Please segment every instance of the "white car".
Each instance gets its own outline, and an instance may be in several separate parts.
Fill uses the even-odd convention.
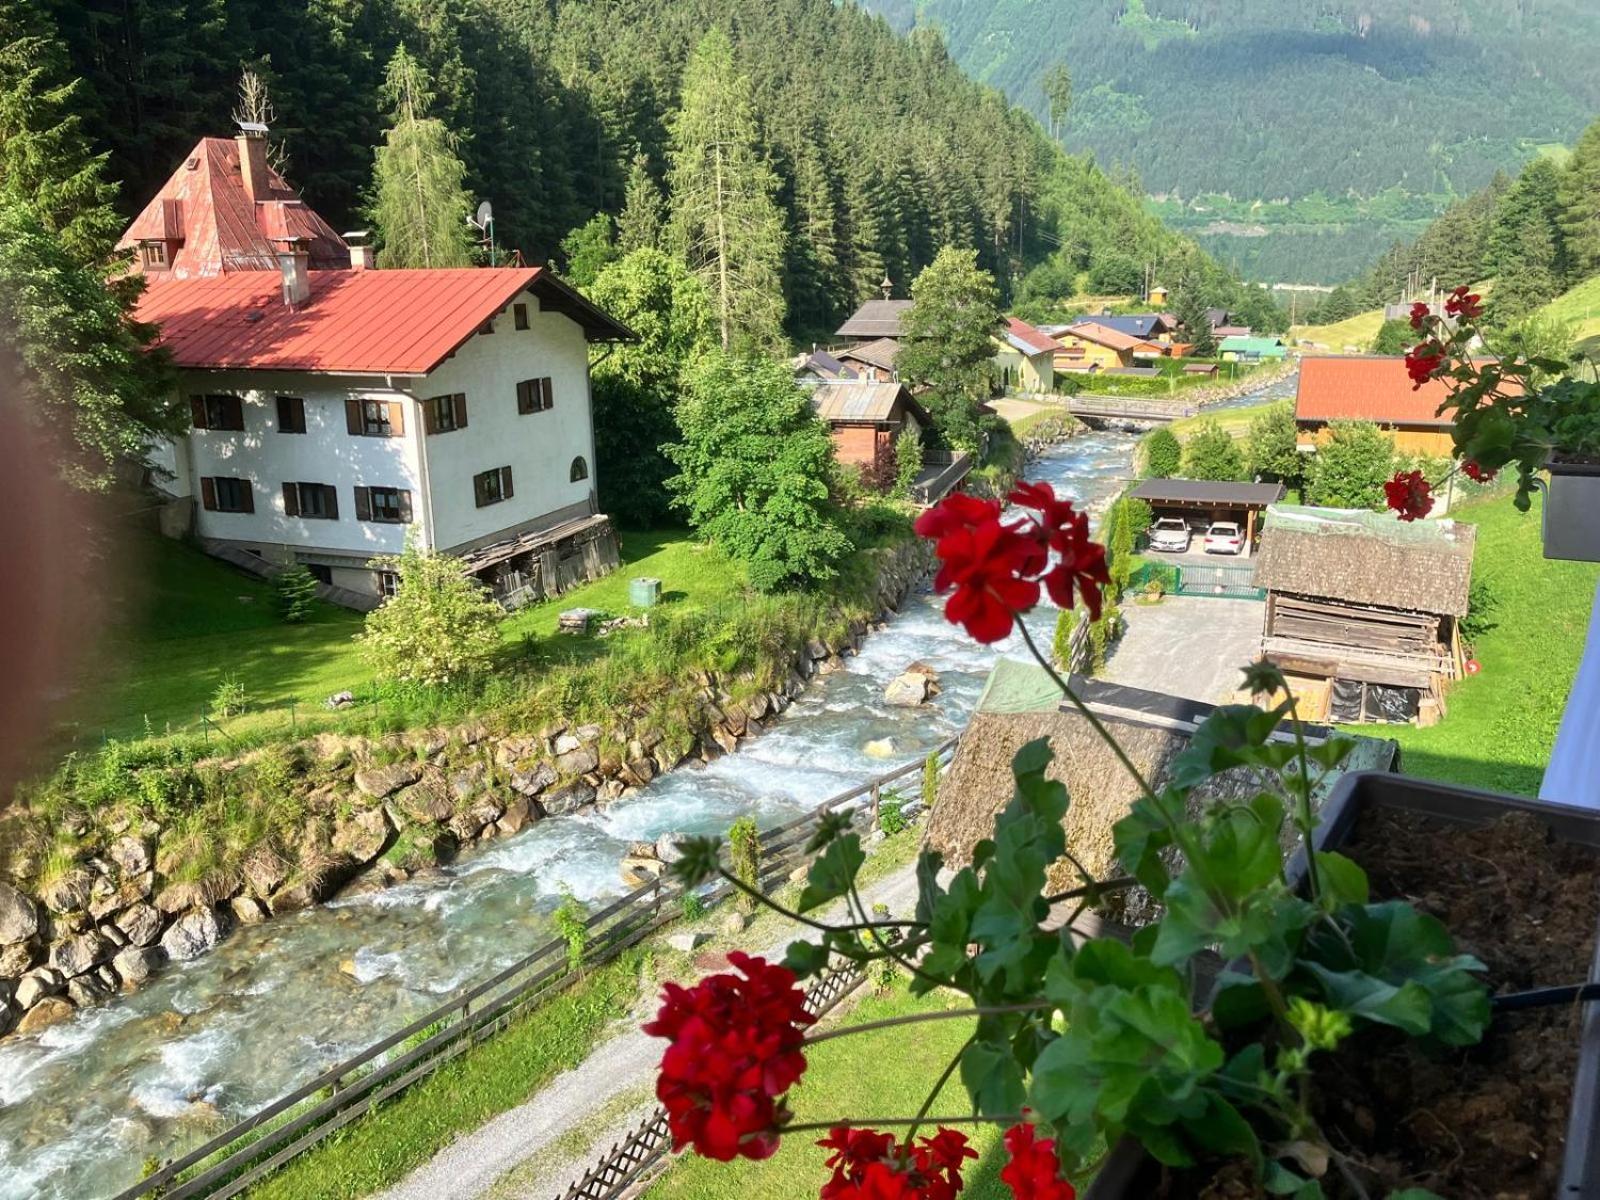
[[[1239,525],[1234,523],[1220,522],[1213,524],[1208,528],[1204,537],[1203,547],[1205,553],[1237,555],[1242,553],[1244,546],[1244,537]]]
[[[1187,551],[1191,540],[1191,531],[1186,521],[1179,518],[1162,518],[1155,521],[1149,528],[1148,535],[1150,550],[1162,552],[1179,553]]]

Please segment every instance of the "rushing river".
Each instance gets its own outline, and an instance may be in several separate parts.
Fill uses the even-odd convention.
[[[627,842],[670,831],[722,832],[741,814],[773,825],[927,750],[965,724],[995,655],[943,622],[939,599],[921,591],[837,673],[818,679],[769,731],[707,767],[676,771],[607,809],[544,822],[458,861],[446,873],[239,930],[208,956],[166,970],[143,989],[35,1036],[0,1041],[0,1200],[96,1200],[133,1183],[148,1157],[170,1158],[437,1005],[452,994],[522,956],[547,933],[545,921],[564,887],[589,902],[621,893],[618,864]],[[1098,432],[1054,448],[1029,473],[1092,505],[1106,500],[1126,478],[1133,436]],[[939,671],[944,691],[929,709],[892,709],[881,701],[884,683],[919,658]],[[1055,613],[1046,606],[1031,627],[1048,644]],[[887,739],[893,748],[886,758],[867,754],[866,744]],[[998,652],[1023,655],[1020,645],[1003,643]]]

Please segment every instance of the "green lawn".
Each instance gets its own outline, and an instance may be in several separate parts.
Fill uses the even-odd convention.
[[[229,736],[244,736],[289,724],[292,705],[297,723],[329,719],[321,703],[334,692],[367,688],[372,678],[352,638],[361,628],[361,615],[322,604],[308,623],[290,626],[279,619],[271,588],[181,543],[143,533],[133,536],[119,575],[126,583],[94,654],[87,655],[77,681],[77,705],[63,740],[94,744],[106,736],[124,738],[197,728],[220,681],[231,673],[244,685],[251,710],[225,723]],[[641,574],[662,578],[665,603],[712,603],[741,593],[746,574],[717,549],[693,541],[685,530],[622,532],[623,566],[609,577],[509,616],[504,627],[508,643],[537,639],[543,656],[560,659],[603,653],[605,642],[554,636],[558,612],[570,607],[589,607],[613,613],[628,613],[628,580]]]
[[[1356,315],[1341,322],[1318,326],[1301,325],[1291,328],[1291,338],[1298,342],[1312,341],[1332,352],[1342,352],[1348,347],[1354,347],[1364,353],[1369,349],[1383,323],[1382,309],[1374,309]]]
[[[1575,326],[1574,337],[1577,342],[1600,334],[1600,275],[1581,283],[1552,301],[1541,310],[1541,315],[1572,322]]]
[[[1189,438],[1203,424],[1214,421],[1236,440],[1247,436],[1252,421],[1269,410],[1289,402],[1283,399],[1250,406],[1201,411],[1197,416],[1172,421],[1168,427],[1181,441]]]
[[[808,1071],[789,1099],[797,1122],[825,1121],[838,1117],[900,1117],[914,1115],[934,1081],[972,1033],[974,1022],[951,1019],[827,1041],[808,1052]],[[786,1200],[814,1194],[829,1175],[823,1165],[826,1154],[813,1143],[821,1134],[795,1135],[784,1140],[774,1158],[761,1162],[716,1163],[686,1153],[646,1194],[647,1200]],[[961,1126],[982,1158],[968,1165],[963,1200],[1009,1200],[1010,1191],[997,1177],[1005,1158],[998,1128]],[[868,997],[841,1019],[853,1024],[968,1003],[959,996],[914,999],[900,986]],[[947,1084],[932,1112],[957,1117],[970,1112],[970,1101],[958,1079]]]
[[[1458,682],[1449,692],[1447,719],[1432,728],[1395,727],[1377,730],[1368,725],[1353,731],[1392,736],[1401,743],[1405,773],[1466,785],[1530,795],[1537,792],[1581,653],[1600,566],[1545,560],[1542,555],[1539,501],[1526,516],[1516,511],[1507,495],[1458,508],[1455,517],[1478,525],[1475,573],[1488,583],[1498,604],[1492,616],[1497,625],[1478,639],[1475,652],[1483,671]]]

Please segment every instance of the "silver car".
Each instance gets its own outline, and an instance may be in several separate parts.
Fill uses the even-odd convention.
[[[1162,518],[1155,521],[1148,530],[1149,548],[1155,552],[1182,553],[1188,550],[1191,539],[1191,531],[1186,521],[1179,518]]]

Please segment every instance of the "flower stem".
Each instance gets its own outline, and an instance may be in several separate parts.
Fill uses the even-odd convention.
[[[1055,1007],[1047,1002],[1039,1001],[1009,1005],[983,1006],[908,1015],[848,1026],[807,1037],[805,1045],[810,1046],[837,1038],[856,1035],[881,1029],[941,1020],[1044,1011]]]
[[[945,1068],[933,1086],[916,1115],[915,1121],[904,1139],[908,1142],[914,1139],[920,1124],[926,1117],[935,1101],[959,1065],[966,1051],[977,1040],[975,1032],[960,1047]]]
[[[926,928],[926,923],[906,920],[869,921],[832,925],[789,909],[778,903],[765,893],[741,880],[725,869],[718,867],[718,875],[739,890],[780,915],[804,925],[826,933],[863,931],[884,928]]]
[[[779,1132],[785,1135],[796,1133],[816,1131],[830,1131],[836,1128],[871,1128],[915,1126],[920,1123],[920,1118],[862,1118],[850,1117],[831,1121],[794,1123],[781,1126]],[[1026,1118],[1019,1113],[1003,1116],[966,1115],[940,1118],[940,1125],[967,1125],[990,1124],[1008,1126],[1022,1123]]]
[[[1044,897],[1045,903],[1053,905],[1063,901],[1082,898],[1092,900],[1103,894],[1126,890],[1139,885],[1139,881],[1133,876],[1119,876],[1108,880],[1097,882]]]

